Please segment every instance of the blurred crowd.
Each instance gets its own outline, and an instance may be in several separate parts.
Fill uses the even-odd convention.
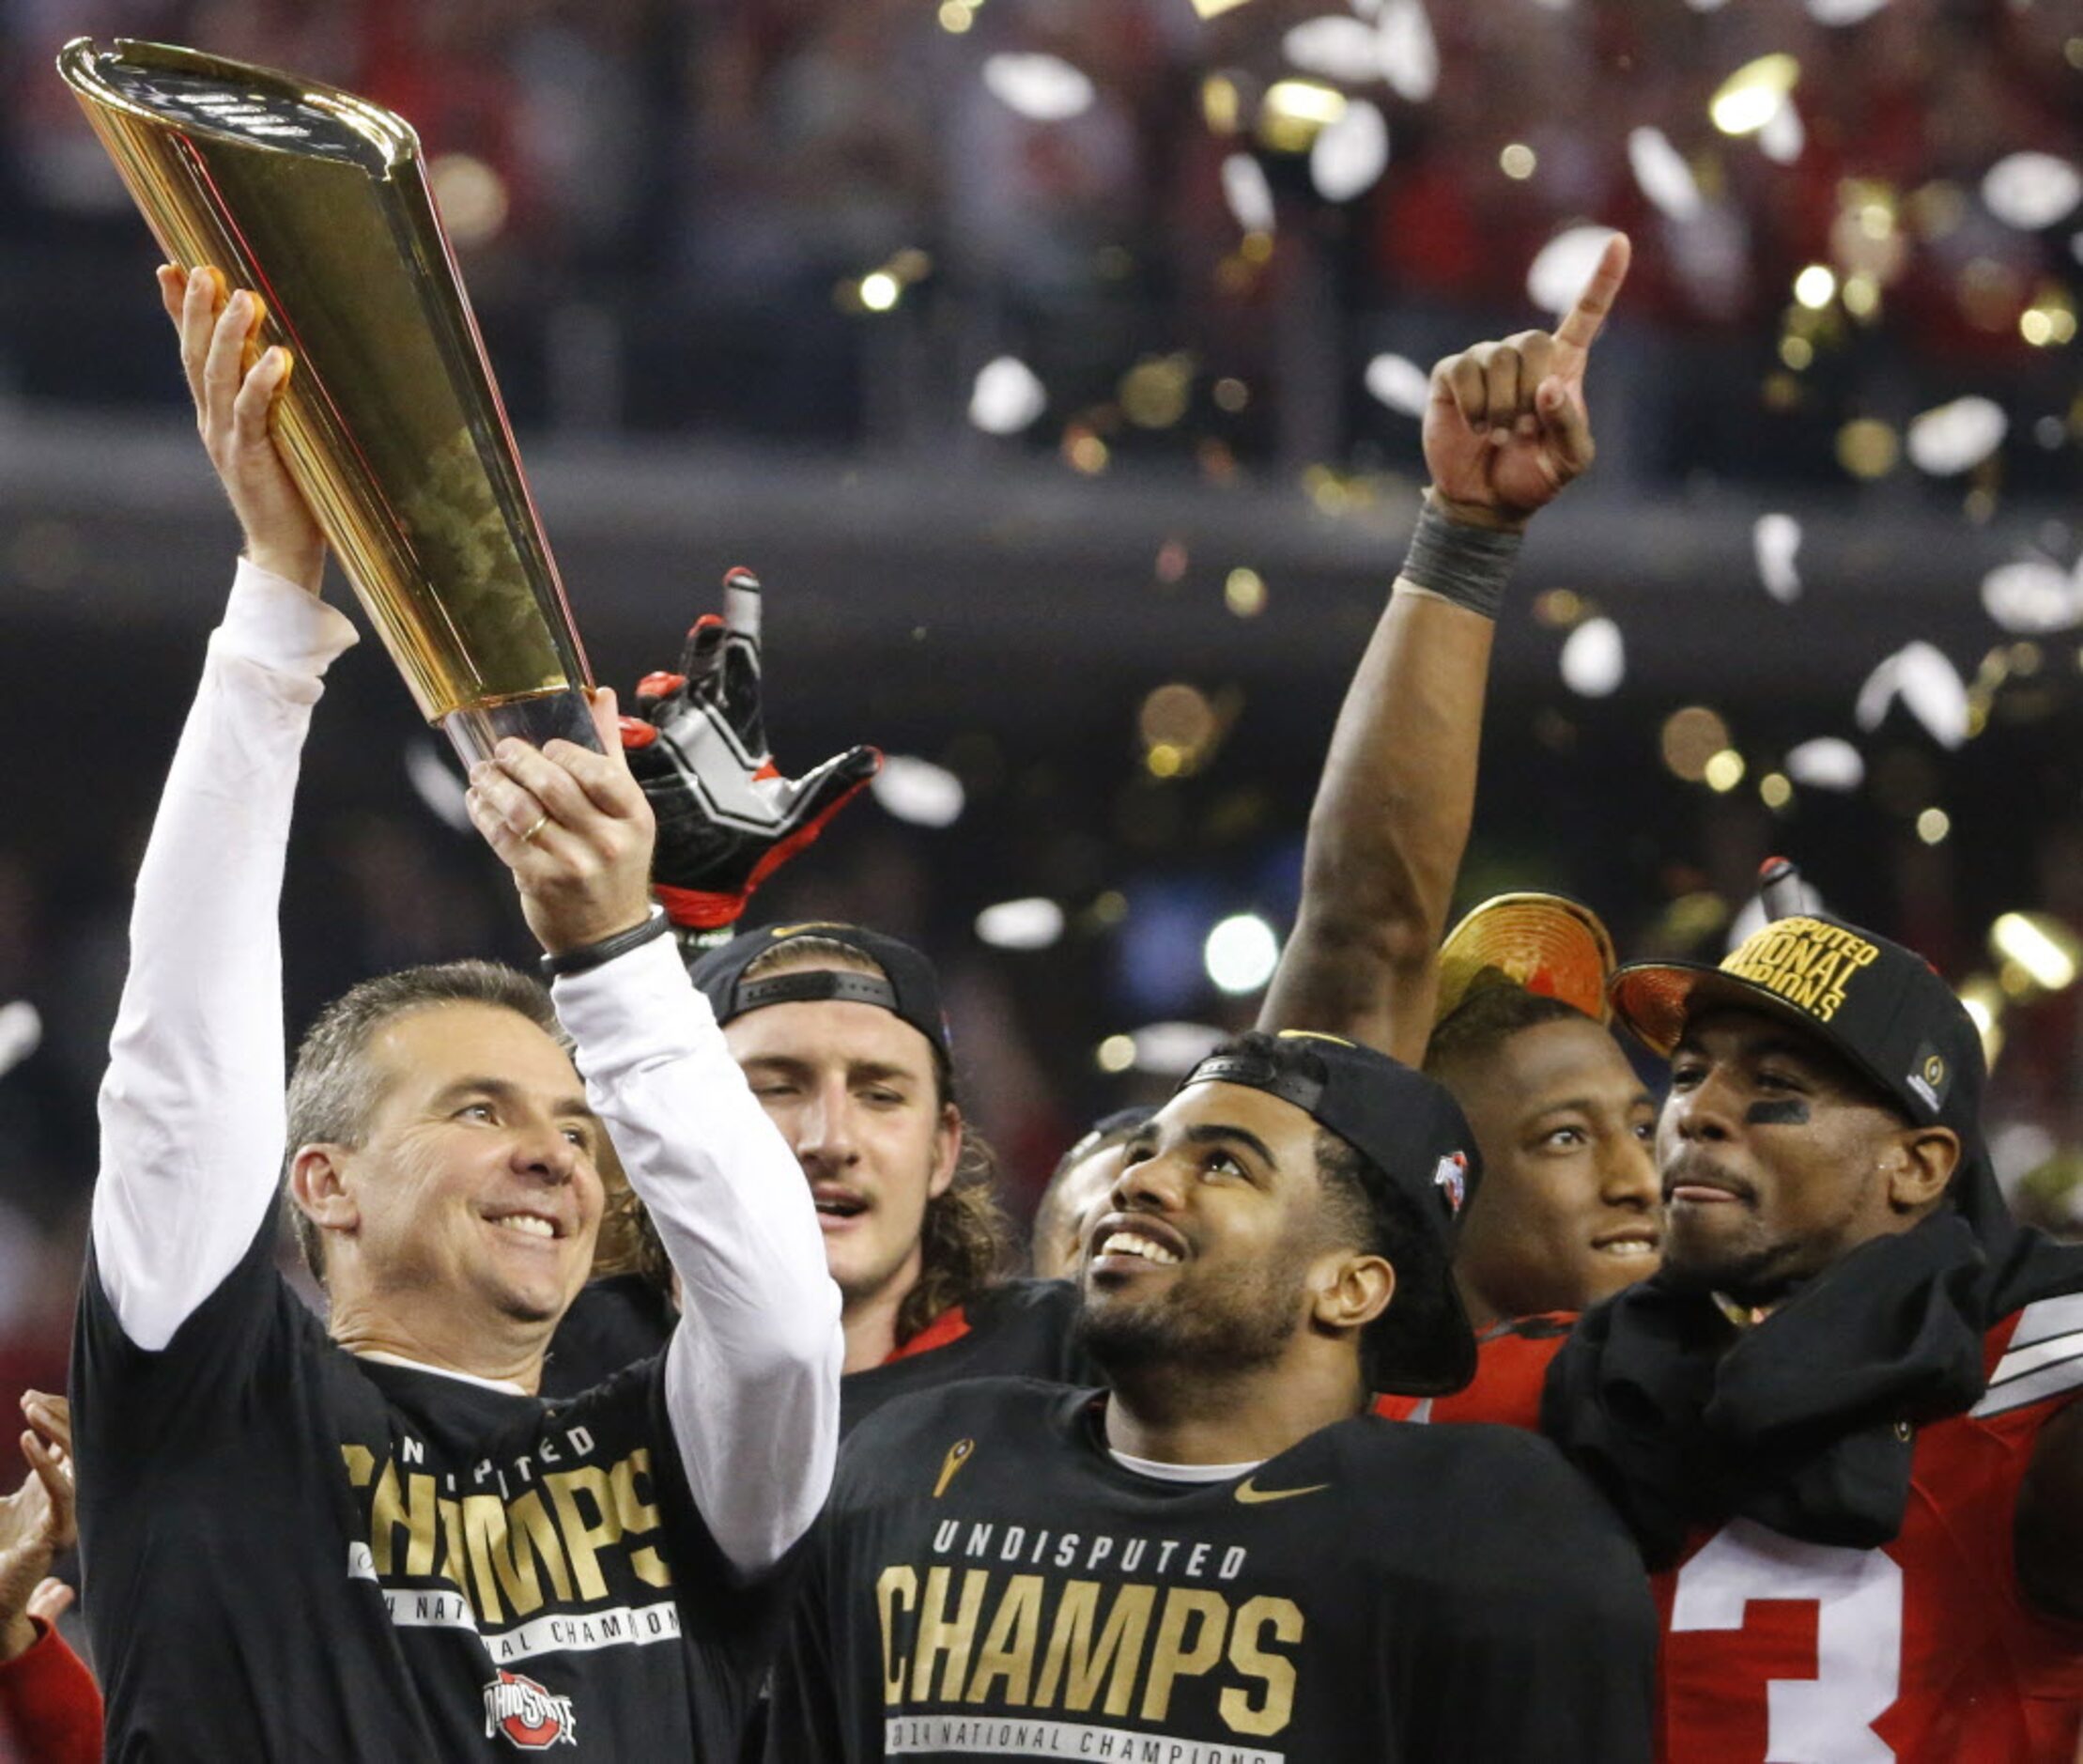
[[[1388,168],[1339,203],[1313,192],[1303,134],[1267,125],[1265,89],[1296,71],[1287,32],[1335,7],[1258,0],[1201,21],[1188,0],[535,0],[289,5],[283,0],[17,0],[7,26],[0,226],[14,237],[74,245],[97,230],[133,244],[135,220],[50,61],[74,33],[175,40],[341,84],[407,115],[424,138],[480,308],[513,333],[508,390],[524,410],[560,403],[542,316],[576,305],[608,319],[625,384],[595,413],[666,428],[714,422],[846,439],[876,428],[879,333],[850,291],[880,269],[969,371],[1002,348],[1028,353],[1054,389],[1103,384],[1141,350],[1197,350],[1255,388],[1293,374],[1266,318],[1354,330],[1377,310],[1518,311],[1529,263],[1556,231],[1582,219],[1629,227],[1639,240],[1633,316],[1706,336],[1761,340],[1766,364],[1805,265],[1866,276],[1871,288],[1801,332],[1809,353],[1949,384],[1969,372],[2026,372],[2036,353],[2019,324],[2037,301],[2075,317],[2065,230],[1999,220],[1977,193],[1991,166],[2021,151],[2077,159],[2080,39],[2064,7],[1990,0],[1894,0],[1876,8],[1774,0],[1732,7],[1644,0],[1406,7],[1404,47],[1382,77],[1346,84],[1387,119]],[[1767,54],[1798,68],[1777,132],[1719,132],[1709,107],[1723,81]],[[1250,149],[1268,171],[1273,211],[1238,214],[1224,162]]]
[[[1059,417],[1103,405],[1136,359],[1181,350],[1250,394],[1203,414],[1239,454],[1274,449],[1313,360],[1349,449],[1370,433],[1357,369],[1389,312],[1464,339],[1524,323],[1527,268],[1557,230],[1588,218],[1635,234],[1629,322],[1680,338],[1665,466],[1704,458],[1694,427],[1725,426],[1732,456],[1763,472],[1788,467],[1769,412],[1814,397],[1826,439],[1857,396],[1904,415],[1961,391],[2030,387],[2031,410],[2066,412],[2077,396],[2076,347],[2020,329],[2029,309],[2073,315],[2077,218],[2034,229],[1999,220],[1979,193],[1992,164],[2022,151],[2083,162],[2083,20],[2052,0],[1897,0],[1841,27],[1794,0],[1435,0],[1436,89],[1360,88],[1388,122],[1388,168],[1358,196],[1333,203],[1312,187],[1306,153],[1257,143],[1252,109],[1282,76],[1285,30],[1332,8],[1257,0],[1204,22],[1184,0],[15,0],[0,13],[0,234],[14,266],[0,295],[0,392],[118,402],[183,399],[142,273],[150,253],[130,202],[50,63],[74,34],[172,40],[340,84],[403,113],[421,130],[509,396],[521,419],[874,444],[891,427],[887,394],[937,393],[939,420],[959,426],[976,367],[1008,350],[1034,365]],[[763,905],[858,918],[923,941],[947,962],[961,1051],[1011,1114],[985,1122],[1028,1193],[1081,1122],[1145,1080],[1100,1076],[1093,1044],[1146,1015],[1249,1016],[1198,975],[1197,927],[1182,958],[1131,953],[1119,912],[1080,921],[1090,943],[1015,967],[977,945],[968,924],[994,893],[1050,890],[1093,903],[1141,872],[1212,870],[1277,914],[1291,907],[1302,810],[1326,731],[1310,724],[1290,751],[1231,755],[1191,815],[1234,830],[1157,855],[1067,778],[1120,762],[1114,731],[998,769],[1015,781],[959,832],[964,850],[1046,851],[1076,885],[964,878],[932,841],[859,814]],[[0,1017],[0,1388],[59,1387],[94,1146],[90,1106],[121,967],[128,883],[157,777],[114,777],[90,828],[0,849],[0,1002],[34,1000],[37,1029]],[[370,972],[474,951],[526,954],[503,889],[469,839],[402,805],[401,768],[368,765],[368,731],[400,729],[389,681],[358,725],[314,750],[290,923],[292,1015]],[[1651,826],[1669,781],[1594,773],[1575,750],[1584,829],[1558,839],[1553,752],[1490,784],[1472,876],[1572,887],[1608,910],[1628,953],[1715,943],[1775,828],[1734,800],[1697,808],[1685,865],[1630,850],[1615,826]],[[2083,833],[2073,797],[2032,827],[2032,786],[2012,750],[1948,761],[1959,794],[2002,805],[2006,896],[1971,877],[1988,848],[1891,846],[1863,859],[1864,824],[1813,835],[1810,874],[1866,891],[1843,906],[1967,972],[1989,915],[2026,903],[2083,928]],[[2074,986],[2014,1012],[1994,1093],[2000,1159],[2047,1221],[2068,1226],[2083,1128],[2083,1037]],[[1798,60],[1791,155],[1717,131],[1709,102],[1731,72],[1768,54]],[[1026,115],[981,76],[991,56],[1053,56],[1090,84],[1073,115]],[[1795,312],[1794,280],[1811,263],[1874,278],[1874,307]],[[1656,130],[1688,168],[1697,200],[1671,212],[1629,153],[1639,130]],[[2080,418],[2007,443],[2072,493]],[[1251,151],[1266,173],[1274,225],[1238,212],[1224,165]],[[131,684],[150,720],[184,701],[193,655]],[[1166,997],[1124,979],[1140,960],[1187,973]],[[804,717],[805,746],[885,737]],[[1539,706],[1517,706],[1504,727],[1535,753]],[[896,291],[893,315],[860,298],[878,271]],[[1674,910],[1705,895],[1725,903],[1719,923]],[[2073,693],[2036,743],[2077,727]],[[167,751],[172,730],[135,731],[139,751]],[[1700,399],[1699,384],[1743,387],[1741,399]]]

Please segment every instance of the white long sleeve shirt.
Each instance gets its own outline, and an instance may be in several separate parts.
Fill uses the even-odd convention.
[[[279,900],[301,750],[327,666],[356,639],[346,618],[296,586],[241,561],[223,624],[211,637],[202,684],[178,745],[136,886],[131,961],[100,1101],[102,1153],[90,1226],[101,1283],[125,1336],[146,1352],[162,1350],[241,1260],[275,1202],[285,1148]],[[827,1273],[812,1200],[791,1152],[745,1086],[708,1009],[664,942],[557,983],[557,1010],[578,1043],[577,1061],[638,1193],[652,1212],[687,1295],[665,1370],[668,1413],[688,1486],[720,1550],[741,1572],[769,1567],[807,1528],[825,1495],[836,1453],[842,1342],[839,1294]]]

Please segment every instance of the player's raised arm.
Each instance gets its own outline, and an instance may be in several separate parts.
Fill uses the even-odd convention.
[[[605,755],[554,740],[541,751],[511,739],[471,774],[471,818],[514,875],[528,921],[547,952],[558,1014],[576,1040],[575,1063],[682,1282],[683,1307],[666,1361],[666,1403],[691,1493],[718,1547],[746,1574],[770,1568],[808,1527],[827,1492],[838,1444],[841,1297],[828,1274],[814,1203],[793,1153],[747,1086],[703,997],[692,987],[662,913],[648,901],[654,815],[617,743],[614,696],[603,690],[594,703]]]
[[[316,598],[324,543],[273,448],[269,417],[290,365],[280,348],[251,357],[260,314],[250,293],[229,298],[215,270],[160,271],[161,297],[176,327],[205,445],[242,525],[246,550],[223,623],[211,638],[202,685],[179,742],[139,874],[131,927],[131,960],[100,1094],[101,1166],[91,1215],[99,1282],[129,1339],[156,1350],[233,1267],[269,1215],[281,1171],[284,1136],[282,983],[277,917],[291,805],[304,735],[327,665],[356,639],[350,624]]]
[[[1590,350],[1626,276],[1631,250],[1626,236],[1613,235],[1582,297],[1553,333],[1531,332],[1473,348],[1435,366],[1423,439],[1431,483],[1406,563],[1343,704],[1310,817],[1301,911],[1259,1017],[1260,1027],[1309,1029],[1350,1036],[1414,1065],[1422,1060],[1431,1022],[1437,954],[1472,818],[1484,696],[1496,612],[1527,521],[1591,464],[1594,449],[1583,387]]]

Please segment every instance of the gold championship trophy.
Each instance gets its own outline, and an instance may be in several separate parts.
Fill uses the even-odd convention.
[[[557,735],[598,749],[584,692],[591,675],[525,482],[498,390],[433,201],[416,133],[402,118],[348,94],[267,70],[174,47],[118,39],[107,49],[81,38],[65,47],[57,63],[169,260],[186,268],[213,264],[263,302],[262,346],[287,345],[297,366],[276,410],[276,437],[292,473],[425,718],[441,727],[468,765],[510,734],[538,745]]]

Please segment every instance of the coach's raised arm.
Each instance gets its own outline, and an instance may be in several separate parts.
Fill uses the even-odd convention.
[[[822,1501],[836,1447],[840,1313],[808,1191],[644,902],[651,818],[606,723],[609,759],[561,749],[501,754],[472,792],[479,821],[514,870],[558,980],[555,1004],[534,979],[489,963],[463,961],[368,980],[322,1013],[300,1049],[285,1106],[278,905],[299,757],[327,665],[355,640],[351,626],[317,598],[323,542],[272,447],[269,413],[290,365],[279,350],[247,362],[257,309],[209,271],[161,273],[210,456],[241,520],[247,549],[169,776],[137,885],[131,963],[101,1098],[102,1151],[73,1369],[85,1609],[108,1698],[110,1756],[264,1759],[468,1757],[510,1743],[578,1758],[734,1757],[766,1659],[779,1562]],[[609,1132],[683,1277],[687,1317],[664,1354],[564,1402],[536,1396],[546,1344],[592,1265]],[[276,1197],[285,1165],[297,1236],[331,1303],[327,1321],[307,1311],[275,1270]]]

